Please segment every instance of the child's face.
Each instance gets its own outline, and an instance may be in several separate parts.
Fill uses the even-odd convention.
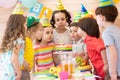
[[[27,33],[27,22],[24,23],[25,33]]]
[[[43,25],[42,27],[40,23],[38,26],[40,26],[38,28],[34,33],[35,39],[41,40],[43,33]]]
[[[80,28],[79,27],[77,32],[79,36],[84,37],[85,32]]]
[[[42,40],[48,42],[52,41],[53,35],[53,28],[51,27],[45,27],[43,33]]]
[[[102,15],[96,15],[96,19],[99,26],[104,26],[102,25],[103,17]]]
[[[81,38],[78,34],[77,31],[78,33],[78,27],[77,26],[74,26],[70,27],[70,34],[72,38],[73,41],[77,41]]]
[[[66,17],[64,13],[59,13],[61,12],[55,14],[55,23],[56,27],[63,28],[65,28],[66,24]]]

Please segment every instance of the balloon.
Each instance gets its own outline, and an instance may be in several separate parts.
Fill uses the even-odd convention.
[[[38,0],[21,0],[22,3],[24,7],[28,8],[32,8],[35,4],[37,1]]]
[[[17,0],[1,0],[0,2],[0,6],[6,8],[10,8],[14,6],[16,4]]]

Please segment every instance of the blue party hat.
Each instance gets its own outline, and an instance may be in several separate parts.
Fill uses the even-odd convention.
[[[81,4],[81,18],[86,17],[90,17],[90,15],[87,10],[83,4]]]

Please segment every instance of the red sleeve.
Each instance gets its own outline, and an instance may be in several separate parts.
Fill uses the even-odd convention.
[[[101,50],[105,49],[105,47],[104,43],[102,39],[98,39],[96,50],[99,52],[101,52]]]

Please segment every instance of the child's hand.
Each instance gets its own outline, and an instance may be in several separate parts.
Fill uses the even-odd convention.
[[[28,63],[24,60],[23,64],[24,70],[30,71],[29,64],[30,63]]]
[[[108,67],[109,69],[108,64],[104,64],[104,67],[103,68],[105,73],[109,72],[108,71]]]
[[[17,74],[15,80],[21,80],[21,74]]]

